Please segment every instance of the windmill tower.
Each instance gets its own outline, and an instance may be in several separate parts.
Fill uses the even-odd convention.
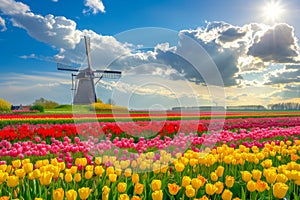
[[[57,63],[57,69],[60,70],[66,71],[79,72],[76,74],[72,73],[71,75],[72,79],[72,90],[74,91],[73,104],[90,104],[96,102],[97,99],[95,89],[95,85],[103,78],[113,79],[117,79],[121,77],[121,72],[119,71],[105,70],[93,70],[92,67],[90,49],[90,41],[89,37],[85,36],[84,35],[86,49],[87,61],[88,66],[86,68],[82,69],[77,68],[59,63]],[[75,76],[75,81],[74,79]],[[96,83],[95,81],[96,78]]]

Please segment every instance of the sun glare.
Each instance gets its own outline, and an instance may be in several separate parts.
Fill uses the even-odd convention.
[[[275,22],[280,20],[282,17],[282,15],[284,12],[283,4],[282,6],[279,1],[269,1],[264,7],[264,16],[267,21]]]

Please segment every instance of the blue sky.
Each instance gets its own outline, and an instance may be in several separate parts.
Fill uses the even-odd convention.
[[[267,0],[256,0],[252,1],[234,0],[227,1],[219,0],[191,0],[187,1],[177,0],[143,0],[139,1],[91,0],[76,1],[70,0],[45,0],[41,1],[23,0],[1,0],[0,5],[0,43],[1,47],[0,98],[4,98],[15,104],[29,104],[42,97],[62,103],[72,103],[71,82],[70,73],[56,70],[56,61],[72,65],[86,66],[83,41],[83,35],[91,37],[91,44],[93,68],[98,69],[108,68],[123,71],[123,78],[117,81],[101,80],[97,87],[97,94],[104,102],[112,97],[118,104],[136,108],[147,108],[200,105],[235,105],[258,104],[266,105],[282,101],[298,101],[299,97],[300,55],[299,48],[300,26],[299,22],[300,4],[298,0],[283,1]]]

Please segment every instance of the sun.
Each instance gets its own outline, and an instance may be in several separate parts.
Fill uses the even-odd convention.
[[[284,12],[284,8],[282,4],[278,1],[276,1],[272,0],[265,4],[263,8],[263,13],[265,20],[273,22],[279,21],[281,19]]]

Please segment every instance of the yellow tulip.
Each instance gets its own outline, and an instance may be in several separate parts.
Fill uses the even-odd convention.
[[[256,182],[255,182],[251,180],[249,182],[248,181],[246,186],[248,191],[253,192],[256,190],[257,186]]]
[[[13,160],[12,163],[13,167],[16,168],[20,168],[21,164],[21,161],[19,160]]]
[[[214,184],[217,188],[217,191],[214,193],[218,194],[221,194],[223,191],[224,187],[224,183],[219,181]]]
[[[87,187],[83,187],[78,190],[78,191],[80,199],[84,200],[88,198],[91,192],[91,189]]]
[[[15,173],[19,178],[24,178],[26,174],[27,173],[23,170],[25,169],[17,169],[16,168]]]
[[[242,180],[246,182],[249,182],[251,180],[252,176],[252,174],[248,171],[241,171],[242,176]]]
[[[42,159],[42,165],[45,166],[49,165],[49,160],[48,159],[44,159],[43,161]]]
[[[14,187],[18,185],[19,183],[19,177],[17,176],[8,176],[7,181],[7,186],[10,187]]]
[[[224,167],[222,166],[218,166],[216,170],[217,171],[215,171],[218,176],[218,177],[222,177],[224,172]]]
[[[235,180],[233,176],[227,176],[229,175],[226,176],[225,185],[229,188],[233,187]]]
[[[61,188],[57,188],[59,189],[55,189],[53,192],[53,200],[63,200],[64,198],[64,190]]]
[[[102,166],[96,166],[95,169],[95,174],[99,176],[103,176],[102,175],[104,172],[105,171]]]
[[[162,185],[161,180],[156,180],[156,179],[152,181],[151,184],[152,191],[156,191],[161,189],[161,183]]]
[[[186,196],[190,198],[195,196],[196,192],[195,194],[195,190],[192,185],[188,185],[187,187],[186,185],[186,188],[185,192]]]
[[[192,186],[197,190],[204,185],[204,183],[201,179],[197,178],[193,178],[191,181]]]
[[[184,170],[185,166],[183,163],[179,162],[180,163],[175,164],[175,168],[176,172],[182,172]]]
[[[73,166],[70,168],[71,174],[76,174],[77,172],[78,167],[77,166]]]
[[[8,177],[8,173],[6,172],[1,172],[0,170],[0,184],[5,181],[6,181],[6,180]]]
[[[211,180],[213,181],[217,181],[219,177],[218,176],[216,172],[211,172],[210,175]]]
[[[109,167],[106,169],[106,173],[107,175],[112,174],[114,174],[114,168],[110,166],[111,167]]]
[[[80,182],[81,180],[81,174],[80,173],[76,173],[74,176],[74,181],[76,182]]]
[[[289,186],[283,183],[275,183],[273,186],[273,193],[274,197],[280,199],[284,198],[289,188]]]
[[[222,200],[231,200],[233,195],[233,194],[230,190],[226,189],[225,189],[221,197],[222,197]]]
[[[59,162],[58,161],[55,157],[54,159],[51,159],[50,163],[55,166],[57,166]]]
[[[288,181],[288,177],[283,174],[278,174],[277,177],[276,182],[286,183]]]
[[[0,164],[0,170],[3,172],[5,172],[7,168],[7,165],[6,164],[2,164],[1,166]]]
[[[109,198],[110,188],[108,186],[104,186],[102,189],[102,200],[108,200]]]
[[[258,180],[256,184],[256,188],[258,192],[264,192],[265,190],[269,190],[269,187],[267,183],[263,181],[259,180]]]
[[[142,200],[141,197],[137,196],[132,196],[131,200]]]
[[[205,186],[205,190],[208,195],[212,195],[219,189],[213,184],[207,183]]]
[[[86,171],[85,174],[85,178],[87,179],[91,179],[93,175],[93,171]]]
[[[33,164],[31,163],[26,163],[23,167],[24,170],[27,174],[33,171]]]
[[[43,198],[36,198],[33,200],[43,200]]]
[[[277,179],[277,175],[275,171],[275,173],[273,172],[267,171],[265,174],[266,179],[268,183],[272,184],[275,183],[276,179]]]
[[[184,176],[182,179],[182,186],[185,187],[189,185],[190,185],[191,179],[189,176]]]
[[[122,174],[122,169],[118,168],[115,169],[115,173],[118,177],[119,176]]]
[[[157,190],[153,192],[152,193],[152,199],[155,200],[162,200],[163,198],[163,194],[162,190]]]
[[[117,199],[120,200],[130,200],[128,195],[126,194],[120,194],[119,198]]]
[[[124,175],[126,177],[130,177],[132,173],[132,172],[131,168],[127,168],[126,170],[125,168]]]
[[[74,189],[70,189],[72,190],[69,190],[66,192],[66,196],[67,200],[76,200],[77,198],[77,193]]]
[[[109,174],[109,180],[112,182],[116,182],[117,176],[116,174]]]
[[[264,160],[261,164],[264,168],[268,168],[272,167],[272,160],[271,159],[268,159]]]
[[[119,182],[117,186],[117,189],[119,193],[124,193],[126,191],[127,185],[125,182]]]
[[[47,171],[42,173],[40,178],[39,178],[41,185],[49,185],[51,183],[53,175],[53,173]]]
[[[9,173],[12,171],[12,165],[7,165],[6,172]]]
[[[198,165],[198,160],[193,158],[192,157],[189,161],[190,166],[192,167],[196,165],[197,163]]]
[[[96,165],[100,165],[102,162],[102,158],[100,157],[95,157],[95,163]]]
[[[72,175],[73,174],[68,173],[66,174],[65,175],[65,181],[68,183],[72,182],[72,178],[73,180]]]
[[[76,158],[75,162],[75,166],[76,164],[77,166],[80,165],[84,167],[87,165],[87,160],[84,156],[84,158]]]
[[[58,163],[58,166],[61,171],[65,169],[65,162],[62,162]]]
[[[85,168],[86,171],[93,171],[94,167],[93,165],[87,165]]]
[[[260,180],[261,178],[262,172],[258,170],[254,169],[253,171],[252,169],[252,176],[254,180]]]
[[[182,163],[186,166],[189,164],[189,159],[185,158],[186,157],[181,157],[181,159],[180,159]]]
[[[169,182],[168,186],[169,192],[171,195],[176,195],[181,188],[180,186],[175,183],[171,184]]]
[[[136,183],[134,186],[134,191],[135,193],[140,195],[141,194],[142,194],[144,188],[144,184]]]
[[[168,168],[168,166],[164,165],[166,166],[162,166],[160,170],[161,172],[161,173],[165,174],[167,172]]]
[[[132,175],[132,182],[135,184],[139,182],[139,175],[135,173],[135,174]]]
[[[36,168],[38,168],[38,169],[43,166],[43,164],[42,160],[38,160],[38,162],[37,160],[35,166],[36,164]]]

